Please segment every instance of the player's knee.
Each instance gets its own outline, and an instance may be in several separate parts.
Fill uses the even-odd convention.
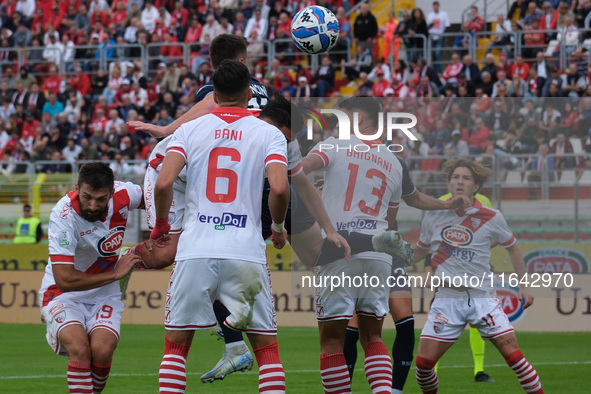
[[[74,343],[76,344],[71,344],[67,346],[68,357],[73,360],[91,360],[91,351],[90,347],[88,343]]]
[[[363,349],[365,350],[368,345],[375,342],[382,342],[381,334],[380,332],[364,333],[360,332],[359,337],[359,341]]]
[[[436,364],[436,361],[432,360],[420,356],[416,356],[416,367],[417,369],[426,370],[430,370],[434,368]]]
[[[92,357],[92,361],[93,361],[99,364],[107,364],[111,362],[116,345],[117,344],[105,343],[93,343],[91,346]]]

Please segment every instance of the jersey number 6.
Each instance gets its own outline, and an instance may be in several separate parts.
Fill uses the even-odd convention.
[[[241,158],[240,152],[233,148],[221,147],[217,147],[212,149],[209,156],[206,191],[206,196],[208,200],[214,203],[229,203],[235,200],[237,192],[238,175],[232,170],[225,168],[218,168],[218,160],[220,156],[229,157],[231,161],[240,162]],[[226,193],[216,193],[216,186],[218,178],[224,178],[228,180]]]

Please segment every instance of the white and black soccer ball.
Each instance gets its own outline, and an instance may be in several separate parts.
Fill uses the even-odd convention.
[[[305,8],[298,12],[292,20],[291,29],[292,38],[296,46],[303,51],[311,54],[315,54],[328,51],[335,45],[338,39],[339,31],[339,25],[338,20],[334,14],[329,10],[323,7],[314,5]]]

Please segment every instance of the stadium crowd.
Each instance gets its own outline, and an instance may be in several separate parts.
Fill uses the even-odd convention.
[[[28,163],[41,161],[35,171],[54,172],[72,171],[66,161],[109,160],[117,174],[144,174],[145,164],[131,165],[128,160],[146,160],[157,141],[144,132],[129,128],[126,121],[140,120],[166,126],[192,106],[195,92],[210,79],[211,71],[208,56],[208,42],[221,33],[235,33],[251,39],[249,50],[251,73],[270,89],[290,98],[339,97],[341,86],[354,86],[354,95],[385,97],[387,109],[412,111],[421,119],[414,132],[419,142],[405,141],[402,135],[395,141],[407,146],[405,156],[450,156],[485,153],[498,156],[508,169],[524,165],[510,155],[518,153],[591,153],[591,89],[588,54],[583,41],[591,34],[591,0],[514,2],[506,15],[499,15],[482,65],[470,55],[469,46],[488,27],[476,6],[471,9],[455,38],[441,36],[451,28],[449,18],[436,0],[431,11],[416,8],[398,20],[392,12],[386,25],[379,26],[367,3],[361,5],[351,27],[345,13],[354,4],[346,0],[320,0],[316,3],[334,11],[340,22],[340,41],[330,55],[323,56],[315,74],[305,67],[290,40],[275,42],[274,59],[267,60],[265,41],[288,38],[293,14],[313,2],[249,0],[152,0],[3,0],[0,9],[2,19],[0,57],[2,73],[0,84],[0,173],[7,174],[28,171]],[[589,160],[556,157],[553,169],[591,167]],[[443,160],[426,159],[417,164],[421,170],[439,170]],[[425,39],[430,35],[433,65],[423,58]],[[186,56],[175,43],[192,44],[189,64],[183,62]],[[345,54],[350,43],[355,41],[356,55],[349,60]],[[558,60],[564,42],[567,62],[562,69]],[[302,150],[305,155],[314,142],[301,139]],[[139,61],[145,48],[149,62]],[[325,131],[318,130],[318,138],[328,137]],[[532,159],[526,164],[531,171],[536,162]],[[383,37],[382,50],[377,37]],[[516,46],[516,36],[523,40]]]

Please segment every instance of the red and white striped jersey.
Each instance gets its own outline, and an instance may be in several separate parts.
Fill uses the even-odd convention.
[[[465,211],[452,210],[428,211],[423,219],[420,237],[417,246],[434,251],[431,260],[436,276],[456,277],[463,277],[466,273],[468,279],[472,277],[483,278],[490,274],[491,241],[498,241],[501,246],[507,248],[515,244],[516,240],[504,218],[501,212],[483,205],[476,199],[474,205]],[[487,291],[494,291],[490,279],[482,281],[481,289]],[[463,286],[474,287],[467,283],[462,283]]]
[[[219,107],[211,113],[183,125],[175,133],[168,146],[167,154],[173,152],[180,154],[185,158],[187,171],[186,209],[184,230],[180,237],[176,260],[180,261],[197,258],[214,258],[246,260],[262,264],[266,264],[265,243],[261,235],[261,206],[265,169],[268,164],[276,162],[287,165],[287,149],[286,138],[277,128],[253,116],[249,110],[233,107]]]
[[[372,141],[364,141],[352,134],[349,140],[339,140],[331,137],[324,141],[317,144],[310,153],[317,155],[321,158],[324,164],[324,183],[322,195],[322,200],[333,225],[337,231],[355,231],[367,234],[377,235],[389,229],[386,217],[388,208],[397,208],[401,199],[403,172],[402,167],[396,156],[387,150],[386,146],[378,140]],[[391,257],[383,253],[371,252],[364,252],[362,257],[391,261]]]
[[[80,217],[80,205],[76,191],[71,191],[58,202],[51,212],[48,232],[49,240],[49,259],[40,291],[40,298],[43,306],[57,296],[66,297],[84,302],[91,302],[95,299],[120,293],[118,280],[109,284],[98,288],[81,291],[74,291],[62,294],[57,288],[53,274],[52,265],[57,264],[73,264],[76,270],[91,274],[104,272],[113,270],[118,260],[120,247],[122,246],[128,218],[128,212],[144,206],[143,192],[140,186],[131,183],[115,182],[115,191],[109,203],[106,215],[100,220],[90,222]]]

